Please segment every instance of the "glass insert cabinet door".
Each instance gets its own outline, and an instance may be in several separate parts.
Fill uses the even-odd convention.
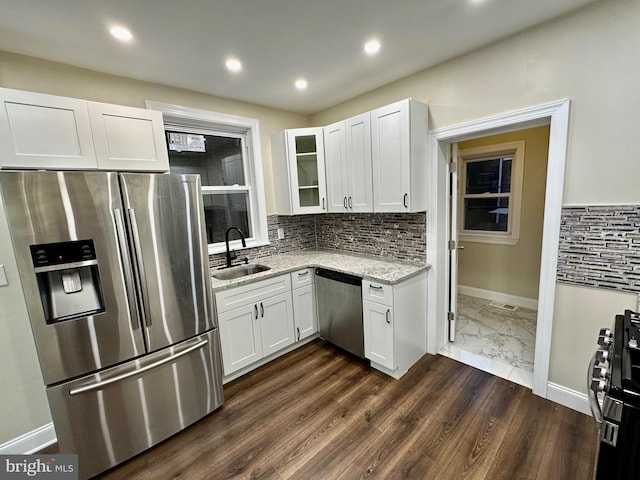
[[[324,151],[322,128],[310,128],[308,129],[298,129],[287,131],[287,144],[290,173],[293,205],[295,213],[321,213],[326,211],[326,190],[324,166]]]

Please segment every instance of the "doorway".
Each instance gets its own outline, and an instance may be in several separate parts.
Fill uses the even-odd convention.
[[[448,240],[450,230],[449,219],[449,153],[452,144],[474,138],[548,124],[550,129],[548,163],[546,183],[542,246],[536,329],[536,339],[532,390],[537,396],[547,397],[556,278],[558,247],[568,132],[569,100],[562,100],[430,131],[431,149],[431,162],[428,181],[430,192],[430,213],[427,217],[427,261],[431,265],[428,292],[427,344],[429,353],[436,354],[448,343],[447,331],[448,293],[450,277]]]
[[[449,340],[440,353],[530,388],[533,383],[534,356],[547,163],[548,158],[549,124],[526,129],[475,138],[452,144],[452,161],[450,191],[450,260],[450,281],[448,322]]]

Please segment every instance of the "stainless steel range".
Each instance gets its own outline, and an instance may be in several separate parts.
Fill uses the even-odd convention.
[[[587,378],[591,411],[599,427],[599,451],[596,459],[595,478],[601,480],[640,479],[640,314],[627,310],[623,315],[616,315],[613,330],[607,328],[601,329],[598,341],[600,347],[594,354],[589,366]]]
[[[212,306],[208,259],[199,176],[186,175],[120,174],[105,172],[0,172],[0,185],[23,289],[61,453],[78,453],[80,478],[93,476],[160,442],[223,404],[221,358],[217,325]]]

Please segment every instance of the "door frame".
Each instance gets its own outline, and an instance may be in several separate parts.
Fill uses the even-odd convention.
[[[570,102],[568,98],[556,101],[429,131],[430,165],[426,182],[429,187],[429,213],[427,217],[427,261],[431,266],[427,293],[429,300],[427,318],[427,351],[435,355],[447,342],[447,303],[450,275],[448,263],[449,209],[449,144],[469,139],[544,125],[550,125],[548,162],[547,169],[539,291],[533,383],[533,393],[546,399],[549,371],[556,279],[557,261],[568,135]]]

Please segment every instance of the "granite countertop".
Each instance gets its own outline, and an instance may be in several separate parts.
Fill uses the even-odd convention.
[[[428,269],[429,265],[404,262],[396,260],[392,261],[373,257],[328,250],[317,250],[313,249],[296,252],[279,254],[268,257],[250,260],[250,264],[260,264],[270,267],[270,270],[230,280],[222,280],[212,277],[212,291],[217,291],[241,285],[310,267],[321,267],[340,272],[351,274],[390,285],[400,282]],[[218,269],[212,269],[212,274],[217,273]]]

